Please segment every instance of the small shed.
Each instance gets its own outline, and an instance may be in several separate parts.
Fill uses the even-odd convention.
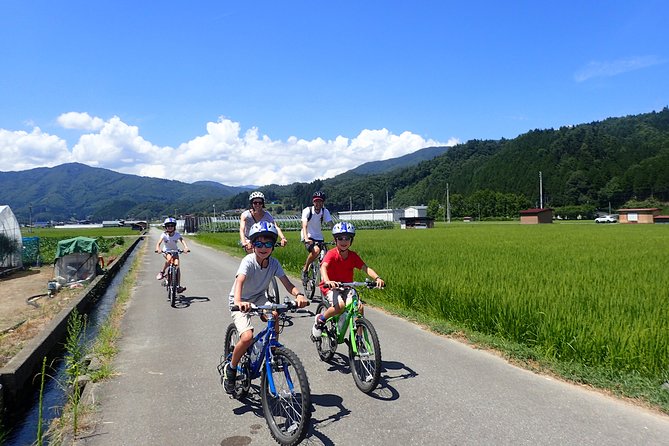
[[[658,208],[631,208],[627,209],[620,209],[617,211],[619,215],[619,223],[623,224],[626,223],[630,223],[634,224],[638,223],[643,224],[654,223],[655,216],[659,216],[661,210]]]
[[[98,255],[99,248],[96,239],[85,237],[76,237],[59,241],[57,247],[54,274],[58,281],[66,283],[84,280],[90,280],[97,275]]]
[[[532,209],[520,210],[520,224],[531,224],[548,223],[552,223],[553,217],[553,209],[549,208],[530,208]]]

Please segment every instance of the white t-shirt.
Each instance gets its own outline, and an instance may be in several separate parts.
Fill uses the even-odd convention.
[[[173,251],[178,250],[177,240],[178,241],[183,237],[175,230],[171,237],[166,231],[161,234],[161,242],[163,245],[163,250],[168,251]]]
[[[331,222],[332,220],[330,213],[324,206],[318,214],[312,206],[305,208],[302,212],[301,222],[307,222],[306,230],[307,228],[306,240],[311,239],[319,241],[323,241],[324,237],[322,232],[321,225],[323,223]],[[311,218],[309,221],[308,218],[311,210]],[[302,236],[306,236],[303,233]]]
[[[235,276],[242,274],[246,276],[242,290],[242,301],[253,303],[257,305],[261,305],[266,303],[265,292],[269,285],[270,281],[273,276],[282,277],[286,275],[278,260],[273,257],[269,257],[269,263],[266,268],[262,268],[256,259],[255,252],[247,255],[242,259]],[[229,306],[234,305],[234,294],[235,284],[233,281],[233,285],[229,295]]]

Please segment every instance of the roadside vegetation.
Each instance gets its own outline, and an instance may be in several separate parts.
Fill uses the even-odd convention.
[[[353,247],[387,280],[387,287],[383,292],[366,295],[365,299],[377,306],[420,323],[438,332],[463,338],[479,346],[495,349],[517,364],[575,382],[606,390],[616,395],[631,398],[669,413],[669,393],[662,385],[669,380],[669,320],[666,316],[666,267],[656,258],[669,250],[668,228],[663,225],[612,225],[603,227],[590,222],[532,225],[484,223],[455,223],[428,230],[409,230],[359,231]],[[296,232],[288,232],[289,245],[275,250],[275,254],[287,271],[298,276],[306,254]],[[237,247],[238,235],[233,233],[197,235],[198,241],[241,257],[244,253]]]

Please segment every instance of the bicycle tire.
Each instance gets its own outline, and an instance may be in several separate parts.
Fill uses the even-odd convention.
[[[168,267],[165,277],[166,277],[166,282],[165,286],[167,293],[167,300],[171,302],[172,298],[171,296],[172,290],[171,286],[172,280],[172,271],[171,267]]]
[[[250,389],[250,372],[248,364],[248,352],[244,354],[240,362],[241,367],[244,372],[242,377],[238,372],[235,389],[232,395],[235,399],[242,399],[247,395]],[[225,336],[224,351],[224,357],[227,364],[231,359],[233,350],[239,339],[239,334],[233,322],[227,328]]]
[[[306,435],[312,412],[310,391],[308,379],[304,367],[296,354],[288,348],[278,346],[274,351],[272,360],[270,364],[265,364],[261,378],[261,398],[264,415],[272,436],[281,445],[291,446],[300,443]],[[271,370],[272,380],[277,394],[272,395],[267,370]]]
[[[177,297],[178,293],[178,283],[177,278],[178,276],[176,268],[171,268],[171,276],[170,287],[171,291],[170,296],[170,303],[171,307],[175,307]]]
[[[331,321],[326,324],[325,328],[322,332],[321,339],[316,339],[315,343],[319,357],[322,361],[326,362],[332,359],[337,348],[337,333],[335,325]],[[322,301],[317,308],[316,314],[322,314],[327,310],[328,306]]]
[[[280,298],[278,284],[276,280],[276,277],[272,277],[267,289],[265,292],[265,296],[268,301],[272,303],[280,303]]]
[[[305,286],[305,296],[307,300],[312,300],[315,293],[316,283],[315,269],[313,267],[313,263],[311,264],[308,270],[307,276],[307,280]]]
[[[354,324],[358,327],[362,327],[364,344],[364,350],[362,354],[359,346],[358,353],[354,353],[353,347],[353,343],[356,342],[355,331],[350,334],[351,338],[349,344],[349,361],[351,370],[356,386],[364,393],[369,393],[376,388],[380,379],[381,365],[381,351],[379,339],[375,329],[371,322],[364,318],[358,318]]]

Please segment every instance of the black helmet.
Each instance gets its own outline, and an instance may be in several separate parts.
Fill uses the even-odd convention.
[[[312,197],[312,201],[318,199],[325,201],[325,195],[324,193],[320,191],[317,191],[313,193]]]

